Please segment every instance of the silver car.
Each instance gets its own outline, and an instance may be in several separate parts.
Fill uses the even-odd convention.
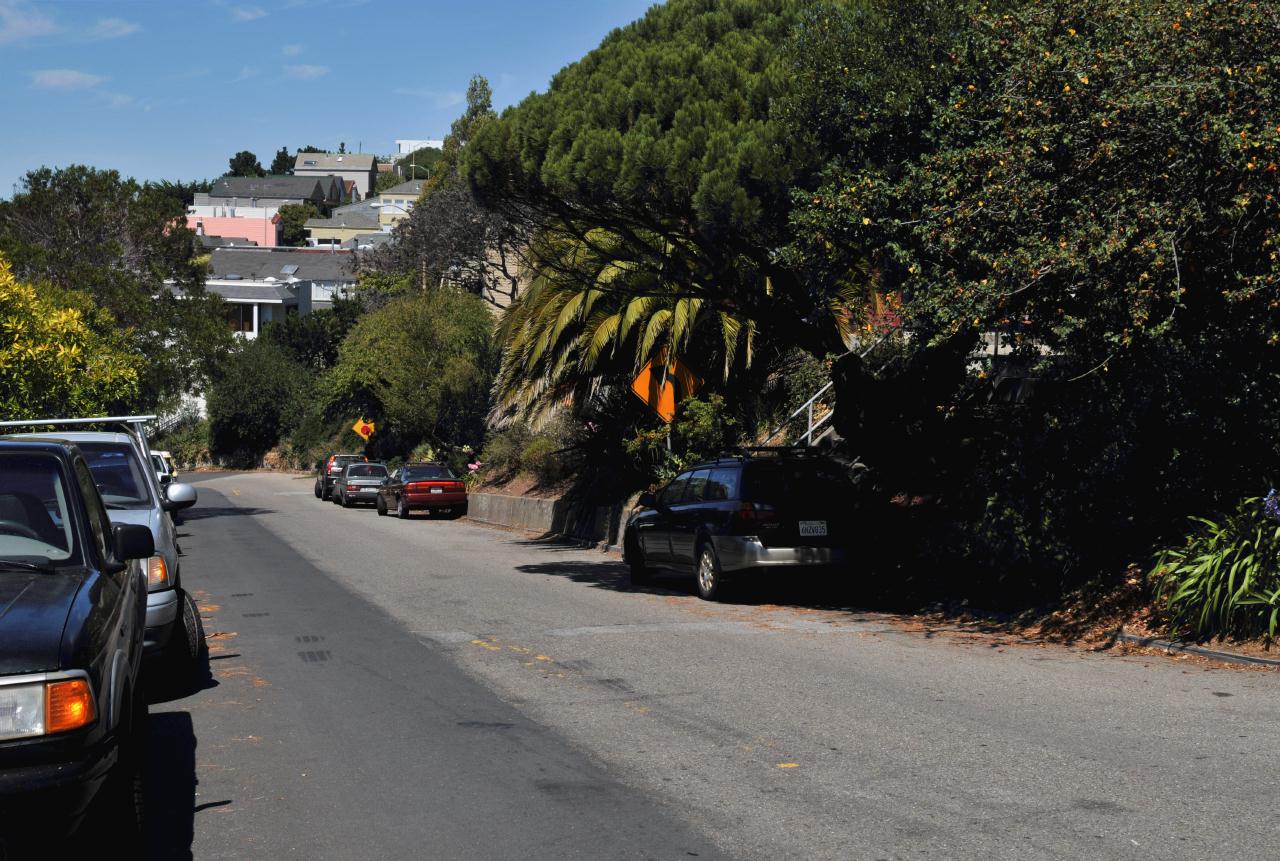
[[[377,498],[379,487],[386,483],[388,473],[385,465],[377,463],[363,463],[357,462],[346,465],[335,480],[331,496],[334,502],[348,508],[358,502],[375,503]]]
[[[60,427],[84,425],[85,420],[40,420],[21,424],[61,426],[54,432],[15,435],[64,440],[74,443],[84,455],[111,522],[145,525],[152,533],[156,554],[145,560],[148,588],[144,649],[148,655],[160,655],[174,664],[175,675],[191,671],[202,647],[201,628],[195,603],[182,588],[178,542],[171,512],[193,506],[198,498],[193,487],[173,481],[161,488],[145,446],[145,437],[130,432],[69,431]],[[19,424],[5,421],[0,426]]]

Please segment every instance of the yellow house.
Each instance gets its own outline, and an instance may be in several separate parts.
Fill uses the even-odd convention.
[[[425,180],[411,180],[380,192],[378,196],[379,220],[384,229],[388,228],[407,216],[421,193]]]
[[[367,199],[362,201],[334,209],[330,218],[310,218],[303,224],[309,235],[308,243],[312,246],[342,245],[360,235],[378,232],[382,229],[380,223],[380,212],[377,200]]]

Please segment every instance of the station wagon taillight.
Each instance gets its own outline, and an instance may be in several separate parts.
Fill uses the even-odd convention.
[[[742,502],[739,508],[734,512],[732,520],[734,526],[743,529],[753,529],[762,526],[776,525],[779,520],[778,512],[774,506],[762,503]]]

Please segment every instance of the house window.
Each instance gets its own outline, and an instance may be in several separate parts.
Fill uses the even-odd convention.
[[[253,306],[249,304],[232,303],[228,305],[226,311],[226,317],[232,332],[248,333],[253,331]]]

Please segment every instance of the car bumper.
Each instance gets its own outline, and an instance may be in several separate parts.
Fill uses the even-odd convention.
[[[147,594],[146,625],[144,639],[144,653],[151,653],[163,650],[167,644],[171,636],[179,615],[180,600],[177,589],[168,589]]]
[[[468,502],[465,494],[443,492],[439,494],[421,493],[404,494],[404,499],[409,508],[413,509],[426,508],[450,508],[464,506]]]
[[[345,498],[354,501],[374,501],[378,495],[378,489],[375,487],[362,487],[355,489],[345,489],[342,493]]]
[[[757,568],[790,567],[829,567],[843,565],[848,559],[846,548],[801,546],[793,547],[767,547],[757,538],[749,536],[717,536],[712,540],[722,571],[736,571]]]
[[[117,749],[114,743],[101,742],[75,759],[42,763],[28,763],[18,766],[0,766],[0,833],[13,834],[35,828],[59,826],[68,833],[78,826],[91,802],[109,775],[117,759]]]

